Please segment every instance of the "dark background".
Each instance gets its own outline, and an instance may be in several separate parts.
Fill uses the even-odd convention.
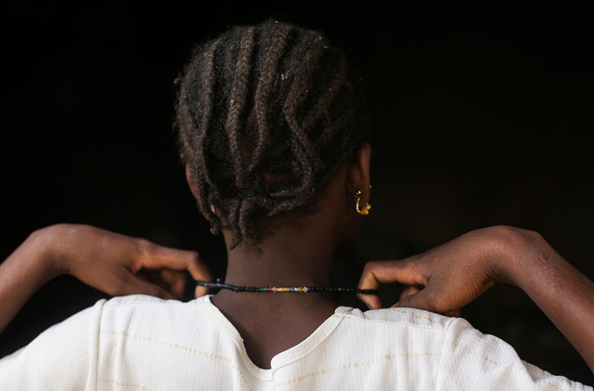
[[[172,84],[195,43],[236,23],[254,23],[272,16],[326,32],[331,42],[345,49],[363,71],[375,120],[372,161],[372,208],[361,234],[344,256],[335,283],[355,286],[365,261],[379,259],[395,259],[424,251],[474,229],[503,223],[540,232],[556,250],[592,280],[594,276],[591,241],[594,207],[592,203],[592,165],[594,67],[590,58],[593,34],[586,9],[519,4],[504,6],[489,4],[394,5],[379,9],[363,6],[323,10],[302,5],[295,7],[256,8],[253,4],[238,6],[220,3],[219,7],[162,4],[158,6],[80,5],[75,8],[27,5],[13,6],[3,25],[3,92],[5,97],[1,146],[4,202],[1,259],[5,258],[34,230],[57,222],[84,223],[130,235],[145,237],[159,244],[200,251],[219,277],[225,272],[225,251],[222,238],[210,235],[206,221],[199,216],[177,158],[172,128],[174,93]],[[521,290],[498,285],[463,310],[463,316],[482,332],[496,335],[511,344],[525,360],[555,374],[592,385],[592,375],[584,361],[549,320]],[[43,330],[107,296],[66,275],[52,281],[37,293],[0,337],[0,358],[27,344]],[[400,286],[385,289],[383,300],[396,302]],[[341,297],[343,305],[361,306],[353,297]]]

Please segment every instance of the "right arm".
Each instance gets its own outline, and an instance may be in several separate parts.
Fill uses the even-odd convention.
[[[397,261],[370,262],[366,266],[359,284],[360,289],[377,289],[380,283],[399,282],[412,287],[420,288],[417,293],[404,297],[395,306],[416,308],[441,313],[456,311],[468,304],[497,283],[511,284],[525,291],[550,319],[576,349],[594,373],[594,298],[594,283],[565,260],[536,232],[505,226],[497,226],[470,232],[425,253]],[[383,308],[377,296],[360,295],[361,299],[372,309]]]
[[[89,285],[112,295],[148,294],[167,299],[183,299],[186,281],[186,269],[196,279],[210,280],[210,274],[198,253],[163,247],[139,238],[133,238],[86,225],[58,224],[36,231],[0,265],[0,333],[6,327],[26,302],[44,283],[61,274],[70,274]],[[103,302],[103,298],[90,307],[47,329],[27,345],[12,354],[0,358],[0,389],[10,390],[65,389],[79,390],[96,388],[97,349]],[[206,291],[197,289],[194,294],[198,297]]]
[[[195,252],[162,247],[143,239],[130,237],[87,225],[67,224],[57,224],[35,231],[0,265],[0,334],[4,330],[32,295],[50,280],[62,274],[70,274],[86,284],[113,296],[137,294],[144,294],[156,296],[166,299],[182,299],[187,281],[185,273],[186,269],[197,280],[211,281],[210,273],[199,255]],[[206,288],[196,287],[195,298],[205,294]]]

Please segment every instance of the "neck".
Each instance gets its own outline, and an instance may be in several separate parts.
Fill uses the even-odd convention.
[[[242,242],[232,250],[228,251],[228,266],[225,282],[233,285],[255,287],[329,286],[331,265],[336,251],[335,238],[327,233],[335,232],[327,223],[319,222],[312,224],[307,224],[306,228],[299,230],[289,227],[277,229],[274,235],[267,236],[259,245],[260,251],[249,243]],[[335,304],[330,295],[326,293],[264,293],[234,292],[223,290],[217,295],[217,302],[230,300],[238,304],[247,301],[259,303],[264,306],[271,304],[285,304],[320,305],[325,306]],[[232,238],[229,232],[223,231],[227,247]]]
[[[264,244],[260,253],[241,245],[228,253],[228,268],[226,278],[226,282],[234,285],[255,286],[328,286],[330,278],[330,268],[334,253],[334,249],[323,243],[324,239],[319,237],[315,238],[296,237],[288,240],[277,238]]]

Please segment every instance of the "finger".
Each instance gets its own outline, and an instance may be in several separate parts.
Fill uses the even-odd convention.
[[[430,287],[426,287],[418,292],[406,297],[397,303],[392,307],[398,307],[415,308],[433,312],[440,312],[436,302],[433,297],[432,291]]]
[[[195,291],[195,298],[198,298],[207,294],[208,292],[208,288],[201,286],[196,286]]]
[[[148,282],[152,282],[153,280],[154,279],[145,273],[138,273],[137,272],[136,277],[144,281]]]
[[[164,284],[164,288],[167,290],[180,300],[183,299],[188,279],[186,272],[182,271],[164,268],[159,270],[160,278]]]
[[[122,295],[142,294],[159,297],[160,298],[170,300],[176,300],[176,297],[161,287],[148,281],[143,280],[128,272],[122,272],[116,279],[115,283],[116,285],[115,292],[117,293],[111,295]]]
[[[148,269],[143,267],[141,270],[136,273],[136,277],[159,286],[171,293],[179,300],[183,300],[188,281],[188,277],[186,271],[176,270],[167,268],[155,269]]]
[[[360,289],[366,289],[377,290],[379,287],[379,282],[373,271],[374,271],[374,262],[368,262],[365,267],[362,275],[359,282],[358,287]],[[378,309],[382,308],[381,301],[378,296],[374,295],[364,295],[358,293],[357,297],[367,305],[369,309]]]
[[[400,296],[400,300],[402,300],[407,297],[417,293],[424,287],[416,286],[407,286],[402,292]]]
[[[147,241],[143,241],[141,245],[142,249],[141,254],[141,264],[145,267],[155,269],[163,267],[178,270],[188,270],[195,280],[212,281],[212,277],[210,272],[198,253],[194,251],[189,251],[165,247]]]
[[[367,263],[359,282],[359,289],[378,289],[380,283],[392,283],[397,282],[408,285],[426,285],[428,279],[421,273],[421,269],[418,264],[413,261],[419,258],[415,256],[401,260],[395,261],[374,261]],[[381,303],[378,297],[373,295],[363,295],[359,294],[358,297],[372,309],[377,309],[381,308]]]
[[[445,311],[444,316],[453,317],[461,317],[461,310],[459,309],[457,310],[446,312]]]
[[[143,268],[136,273],[135,272],[136,277],[148,282],[157,283],[162,281],[159,270],[149,269]]]

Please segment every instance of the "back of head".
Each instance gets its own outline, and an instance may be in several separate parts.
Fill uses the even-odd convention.
[[[212,225],[211,232],[217,234],[222,229],[230,229],[233,233],[232,250],[245,238],[255,245],[264,237],[266,222],[284,216],[295,217],[313,212],[317,197],[342,166],[354,158],[358,146],[369,138],[369,122],[362,81],[350,64],[344,52],[330,44],[324,34],[274,20],[269,20],[252,26],[236,26],[217,37],[197,46],[177,82],[178,91],[176,127],[178,131],[180,154],[196,189],[199,209]]]

